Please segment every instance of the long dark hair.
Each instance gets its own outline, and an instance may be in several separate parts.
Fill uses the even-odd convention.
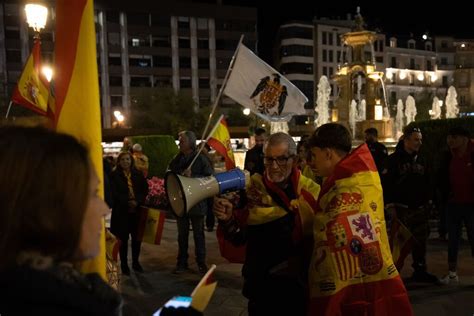
[[[71,136],[57,133],[43,128],[11,127],[1,127],[0,133],[0,270],[15,264],[19,255],[24,252],[37,252],[45,256],[49,256],[58,261],[72,261],[78,249],[83,221],[89,198],[91,167],[87,149]]]

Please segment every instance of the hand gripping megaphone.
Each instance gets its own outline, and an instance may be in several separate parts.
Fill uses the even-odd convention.
[[[200,178],[191,178],[179,175],[175,173],[171,172],[166,173],[165,178],[165,188],[168,200],[172,210],[176,216],[181,217],[185,216],[190,209],[199,202],[207,198],[220,194],[232,191],[236,191],[245,188],[250,181],[250,175],[247,170],[234,169],[229,171],[217,174],[212,176]]]

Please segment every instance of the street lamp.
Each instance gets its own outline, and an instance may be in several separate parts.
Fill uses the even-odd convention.
[[[42,72],[42,73],[48,82],[52,82],[51,81],[53,74],[53,70],[50,66],[44,65],[41,70]]]
[[[45,26],[47,20],[48,10],[45,6],[37,4],[26,4],[25,9],[27,20],[28,25],[33,28],[37,36],[39,33]]]
[[[249,108],[245,108],[243,111],[243,114],[247,116],[249,115],[251,111],[250,110]]]

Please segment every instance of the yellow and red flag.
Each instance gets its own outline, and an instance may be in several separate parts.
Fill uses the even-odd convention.
[[[212,265],[211,267],[200,281],[196,287],[193,291],[191,295],[192,299],[191,306],[198,311],[203,312],[207,306],[216,288],[217,283],[214,279],[214,272],[216,268],[216,265]]]
[[[26,63],[17,85],[14,90],[12,96],[12,102],[23,106],[42,115],[46,115],[48,108],[49,85],[46,79],[40,74],[41,58],[41,46],[40,42],[37,38],[34,43],[32,51]]]
[[[309,272],[310,300],[310,315],[384,315],[388,316],[403,315],[409,316],[413,314],[406,290],[393,261],[386,230],[382,189],[378,172],[366,144],[360,146],[338,163],[332,175],[328,177],[324,183],[315,207],[314,226],[314,237],[315,243]]]
[[[216,150],[220,154],[224,157],[226,170],[235,169],[235,161],[233,153],[231,144],[230,135],[225,118],[222,117],[218,122],[217,125],[207,143]]]
[[[101,123],[98,76],[96,49],[96,38],[94,18],[93,0],[56,0],[56,32],[55,55],[55,125],[57,131],[73,135],[88,146],[92,163],[101,182],[103,178],[101,138]],[[84,263],[82,268],[83,272],[97,272],[105,279],[106,264],[105,259],[105,230],[103,230],[100,254],[95,258]],[[103,197],[103,188],[101,184],[99,188]]]
[[[409,254],[413,248],[414,238],[413,236],[406,226],[402,224],[398,218],[393,218],[390,234],[390,248],[392,253],[392,257],[395,264],[399,272],[403,267],[405,259]]]

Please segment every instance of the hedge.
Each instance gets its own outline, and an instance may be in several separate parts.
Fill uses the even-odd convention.
[[[149,170],[148,177],[156,176],[162,178],[163,178],[168,165],[172,159],[178,152],[178,148],[176,145],[174,137],[169,135],[151,135],[149,136],[136,136],[130,137],[133,144],[137,143],[141,145],[143,149],[143,153],[149,158]]]

